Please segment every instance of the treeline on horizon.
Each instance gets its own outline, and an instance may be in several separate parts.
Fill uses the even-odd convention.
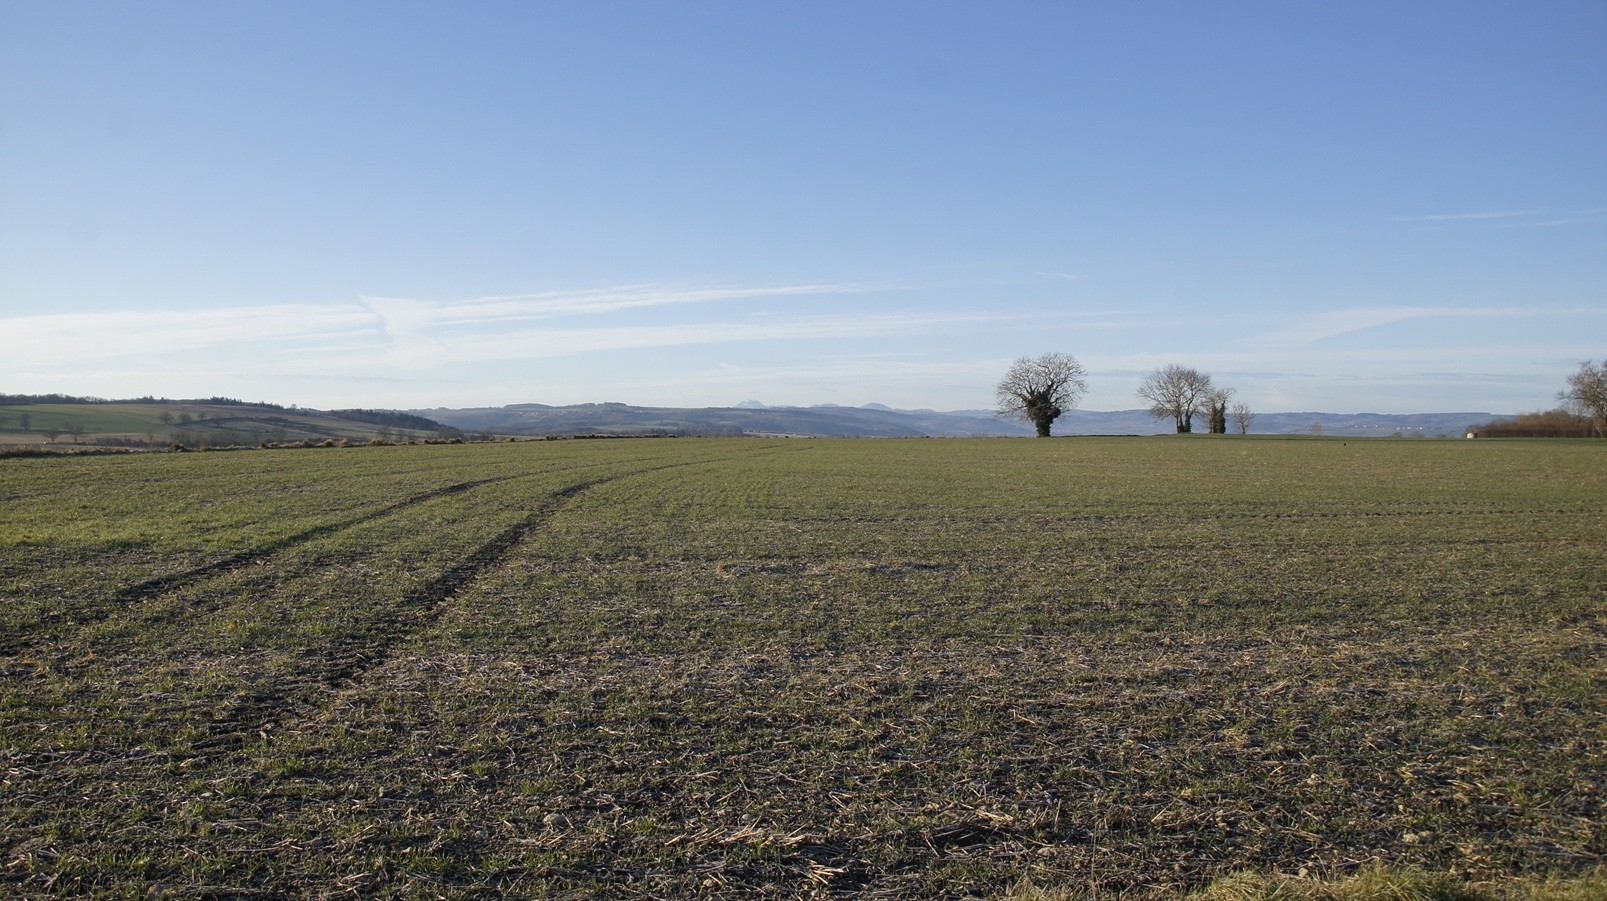
[[[283,412],[300,412],[395,428],[435,432],[456,431],[428,418],[400,411],[358,408],[321,411],[316,409],[265,402],[252,402],[221,396],[187,399],[158,398],[150,395],[135,398],[113,399],[55,393],[41,394],[16,394],[0,393],[0,406],[48,404],[67,405],[150,404],[227,406]],[[1525,413],[1471,427],[1480,437],[1541,438],[1587,438],[1599,436],[1596,425],[1590,418],[1560,407],[1555,409]]]
[[[289,409],[282,405],[265,402],[249,402],[229,397],[216,397],[185,399],[158,398],[150,395],[134,398],[112,399],[89,396],[75,396],[56,393],[32,395],[28,394],[0,394],[0,405],[67,404],[92,405],[115,404],[198,404],[246,407],[284,411]]]
[[[445,428],[442,424],[424,417],[398,411],[358,408],[322,411],[267,402],[249,402],[234,398],[216,396],[205,398],[183,399],[158,398],[148,395],[136,398],[114,399],[75,396],[56,393],[38,395],[20,394],[0,394],[0,406],[47,404],[70,405],[141,404],[184,404],[237,407],[284,412],[318,413],[345,420],[412,430],[437,431]]]
[[[1588,418],[1561,408],[1518,414],[1512,418],[1488,423],[1474,427],[1473,431],[1481,437],[1542,438],[1588,438],[1597,436],[1595,424]]]

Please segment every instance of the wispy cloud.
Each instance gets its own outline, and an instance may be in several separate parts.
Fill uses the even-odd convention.
[[[884,356],[848,356],[773,365],[720,364],[654,380],[655,402],[699,406],[711,403],[734,403],[747,397],[773,403],[862,403],[936,394],[949,399],[948,407],[977,394],[976,404],[989,402],[978,386],[988,386],[1009,364],[1009,360],[983,359],[935,359],[888,355]],[[579,397],[596,390],[594,380],[576,375],[576,385],[560,386]],[[643,386],[628,379],[609,387],[617,394],[640,393]]]
[[[1438,222],[1478,220],[1497,220],[1542,215],[1541,211],[1525,210],[1501,210],[1499,211],[1476,211],[1396,217],[1397,221],[1418,222]]]
[[[466,362],[563,356],[596,352],[692,345],[819,339],[839,339],[899,335],[945,327],[974,326],[1007,318],[982,315],[879,314],[799,317],[597,327],[528,327],[487,332],[415,333],[410,339],[389,346],[384,359],[402,368],[420,368]]]
[[[446,301],[369,297],[347,304],[274,305],[189,312],[171,311],[58,314],[0,319],[0,326],[15,344],[0,372],[61,372],[103,360],[118,368],[138,360],[170,370],[180,356],[192,364],[226,363],[289,375],[305,371],[406,374],[466,363],[530,359],[657,347],[884,337],[1075,319],[1090,327],[1115,327],[1108,312],[880,311],[861,305],[744,304],[715,312],[646,319],[629,313],[650,308],[884,292],[896,288],[837,284],[806,284],[786,286],[677,288],[631,287],[589,292],[529,294]]]
[[[567,315],[602,314],[624,310],[732,301],[858,293],[898,290],[898,286],[853,284],[810,284],[789,286],[673,288],[641,286],[571,292],[550,292],[495,296],[458,301],[432,301],[366,296],[360,300],[390,325],[409,327],[479,324],[498,321],[541,319]]]
[[[300,304],[193,311],[164,311],[77,313],[24,316],[0,320],[0,325],[8,336],[8,358],[15,364],[41,364],[127,356],[154,356],[200,350],[226,344],[296,341],[317,342],[375,327],[375,316],[358,306]]]
[[[1359,307],[1326,311],[1310,314],[1282,329],[1255,337],[1256,342],[1279,345],[1309,344],[1346,334],[1412,320],[1434,318],[1478,318],[1535,315],[1537,310],[1517,308],[1446,307],[1399,307]]]
[[[1546,228],[1597,222],[1607,210],[1602,207],[1582,210],[1501,210],[1460,212],[1396,217],[1396,221],[1426,224],[1480,223],[1503,228]]]
[[[624,340],[622,347],[649,346],[653,343],[630,343],[630,339],[601,339],[598,335],[635,333],[641,329],[579,329],[553,326],[555,321],[570,317],[596,316],[627,311],[728,302],[867,293],[897,289],[893,287],[846,284],[809,284],[788,286],[671,288],[639,286],[576,292],[552,292],[499,296],[446,302],[376,297],[362,297],[362,305],[376,316],[387,347],[387,360],[404,366],[469,359],[490,359],[599,349],[598,344],[612,346],[612,340]],[[672,336],[685,329],[670,325],[662,328],[671,343],[687,343]]]

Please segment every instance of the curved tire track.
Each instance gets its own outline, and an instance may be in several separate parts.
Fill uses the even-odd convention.
[[[146,580],[120,590],[111,598],[114,605],[127,606],[201,579],[243,567],[290,548],[330,534],[368,523],[422,503],[471,490],[478,487],[542,473],[538,471],[462,482],[418,494],[349,519],[310,528],[267,544],[233,554],[188,570]],[[116,612],[110,609],[79,621],[84,624],[95,622]],[[557,472],[575,467],[559,467]]]
[[[539,501],[535,510],[485,543],[426,585],[407,594],[398,604],[398,615],[379,621],[368,629],[332,643],[326,658],[332,665],[321,680],[326,687],[337,688],[352,684],[389,659],[396,646],[408,638],[428,628],[442,616],[452,598],[486,571],[496,566],[530,533],[547,522],[572,498],[598,485],[664,470],[716,463],[724,460],[698,460],[656,466],[597,478],[572,484],[548,494]]]
[[[571,498],[598,484],[621,477],[615,477],[569,485],[544,497],[537,509],[480,546],[427,584],[406,595],[399,603],[399,616],[381,621],[363,632],[348,636],[332,644],[326,657],[332,665],[322,678],[324,686],[335,688],[357,681],[365,673],[389,659],[394,648],[407,638],[427,628],[440,618],[452,598],[483,573],[496,566],[531,532],[548,521]]]
[[[415,505],[443,497],[461,493],[482,485],[509,480],[513,475],[454,484],[413,496],[351,519],[310,528],[273,542],[228,556],[192,569],[147,580],[125,588],[113,596],[116,602],[128,605],[194,581],[242,567],[284,550],[329,534],[367,523]]]
[[[454,597],[487,571],[500,564],[521,541],[546,523],[574,497],[601,484],[659,471],[725,461],[699,460],[649,467],[571,484],[544,496],[532,512],[488,540],[430,582],[406,594],[396,604],[394,612],[330,643],[323,656],[326,667],[320,675],[307,674],[285,690],[252,694],[242,700],[216,725],[224,727],[219,734],[190,746],[200,753],[255,739],[304,702],[312,700],[307,689],[337,691],[359,682],[366,674],[387,662],[401,643],[429,628],[443,616]]]
[[[269,543],[238,552],[190,569],[153,578],[120,589],[101,606],[77,613],[73,619],[74,625],[81,626],[97,623],[140,602],[205,578],[242,568],[285,550],[330,534],[358,526],[435,499],[465,492],[480,486],[508,480],[517,476],[501,476],[453,484],[418,494],[352,518],[309,528]],[[67,614],[63,611],[43,621],[30,635],[18,636],[0,646],[0,655],[16,655],[37,644],[43,634],[63,621]]]

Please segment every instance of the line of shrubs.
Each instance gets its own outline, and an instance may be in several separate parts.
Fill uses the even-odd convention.
[[[347,438],[327,438],[320,441],[310,438],[293,441],[274,442],[264,440],[257,443],[254,449],[299,449],[322,448],[345,448],[363,446],[384,446],[458,444],[464,443],[464,438],[457,436],[389,441],[376,437],[366,441],[353,441]],[[167,448],[171,452],[242,450],[253,449],[252,445],[209,445],[204,442],[193,444],[174,442]]]
[[[1474,427],[1473,431],[1481,437],[1542,437],[1546,438],[1565,437],[1587,438],[1596,436],[1595,426],[1589,419],[1564,409],[1559,408],[1554,410],[1524,413],[1511,418]]]
[[[352,441],[346,438],[317,440],[311,439],[281,442],[261,441],[255,445],[221,444],[210,444],[204,441],[189,443],[172,442],[164,449],[170,453],[220,452],[268,449],[346,448],[364,446],[438,445],[463,444],[466,439],[456,436],[439,438],[413,439],[402,441],[385,441],[376,437],[368,441]],[[122,446],[94,445],[79,445],[67,446],[28,444],[5,446],[0,444],[0,458],[29,458],[75,456],[89,456],[148,452],[158,449],[141,442]],[[507,441],[517,440],[510,437]]]

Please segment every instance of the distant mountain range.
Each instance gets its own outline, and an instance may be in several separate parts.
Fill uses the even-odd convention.
[[[698,408],[644,407],[618,403],[593,403],[563,406],[519,404],[493,408],[425,409],[408,411],[463,431],[526,436],[615,435],[721,435],[841,437],[896,437],[1031,436],[1034,430],[1024,422],[997,419],[990,410],[900,410],[876,403],[855,407],[826,404],[807,407],[768,406],[754,399],[728,407]],[[1313,434],[1355,436],[1461,436],[1471,426],[1510,417],[1480,412],[1400,414],[1257,413],[1251,431],[1256,434]],[[1171,431],[1170,422],[1155,421],[1146,410],[1096,411],[1072,410],[1054,423],[1056,435],[1152,435]],[[1204,432],[1206,420],[1197,417],[1196,428]]]

